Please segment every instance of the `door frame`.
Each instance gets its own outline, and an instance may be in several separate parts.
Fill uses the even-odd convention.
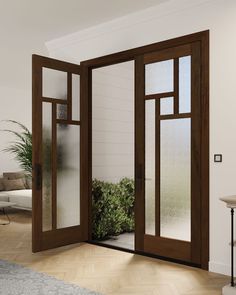
[[[139,184],[144,189],[144,177],[142,177],[142,183],[138,184],[137,179],[141,178],[140,175],[140,170],[137,164],[140,160],[136,155],[144,153],[144,141],[140,134],[144,134],[144,125],[141,123],[144,118],[144,109],[140,108],[138,96],[143,95],[143,73],[139,76],[138,70],[143,61],[142,55],[153,52],[192,43],[199,42],[201,50],[201,127],[201,185],[201,246],[201,262],[198,266],[208,271],[209,253],[209,30],[204,31],[152,44],[100,57],[81,62],[81,69],[85,74],[83,80],[83,85],[81,93],[83,100],[87,102],[84,111],[86,111],[85,117],[87,117],[88,136],[87,140],[88,156],[88,186],[87,191],[89,192],[88,203],[89,240],[92,240],[92,213],[91,209],[92,201],[92,70],[102,67],[133,60],[135,64],[135,128],[135,190]],[[141,228],[137,224],[137,216],[143,216],[143,212],[144,208],[139,204],[143,202],[135,202],[135,253],[144,253],[137,248],[142,248],[141,234],[137,234],[138,230],[144,233],[144,223]],[[141,152],[137,153],[138,148]],[[137,111],[139,112],[137,116]]]

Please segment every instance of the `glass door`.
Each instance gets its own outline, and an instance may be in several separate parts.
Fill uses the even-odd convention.
[[[135,61],[142,73],[139,77],[143,86],[143,93],[137,96],[137,107],[136,112],[143,112],[143,116],[139,116],[140,134],[137,138],[141,146],[137,148],[136,188],[138,208],[145,208],[139,216],[143,218],[141,224],[137,224],[137,234],[136,245],[138,250],[188,262],[200,264],[200,202],[201,198],[200,185],[200,167],[201,163],[200,154],[200,138],[201,130],[200,119],[201,115],[200,104],[200,47],[198,42],[146,54]]]
[[[88,204],[86,188],[86,156],[86,121],[84,118],[86,111],[85,105],[80,97],[80,66],[52,59],[34,55],[33,58],[33,253],[38,251],[87,240],[88,236]]]

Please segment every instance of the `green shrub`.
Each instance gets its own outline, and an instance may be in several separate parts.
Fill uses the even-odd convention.
[[[130,232],[134,230],[134,180],[128,178],[124,178],[118,183],[113,183],[100,181],[94,178],[92,188],[92,211],[93,225],[92,231],[93,239],[98,240],[106,239],[110,236],[118,235],[124,232]]]

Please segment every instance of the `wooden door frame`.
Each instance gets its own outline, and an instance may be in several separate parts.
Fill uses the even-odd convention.
[[[138,72],[138,68],[143,63],[143,59],[142,55],[149,53],[183,45],[196,42],[200,42],[201,52],[201,189],[201,259],[200,268],[208,270],[209,254],[209,30],[200,32],[140,47],[100,57],[81,62],[81,69],[88,75],[84,75],[83,88],[82,92],[83,100],[88,102],[85,109],[87,120],[86,124],[88,132],[87,146],[88,150],[88,186],[87,190],[89,194],[88,198],[89,202],[89,239],[92,239],[91,229],[92,229],[91,199],[92,187],[92,70],[98,68],[116,64],[129,61],[135,61],[135,65],[136,73],[135,77],[136,81],[135,86],[135,108],[136,112],[135,121],[135,179],[135,189],[144,189],[144,177],[140,174],[140,170],[137,164],[140,160],[137,155],[144,157],[145,152],[143,139],[144,129],[142,122],[144,119],[144,114],[145,110],[138,105],[140,100],[140,94],[143,98],[144,80],[144,72]],[[135,202],[135,222],[137,222],[137,216],[143,216],[143,207],[139,206],[139,202]],[[136,238],[135,243],[141,249],[143,241],[137,238],[141,236],[137,234],[137,226],[135,226],[135,234]],[[139,226],[139,231],[144,232],[144,224],[142,229]],[[138,148],[141,152],[137,153]],[[140,251],[134,251],[139,253]]]

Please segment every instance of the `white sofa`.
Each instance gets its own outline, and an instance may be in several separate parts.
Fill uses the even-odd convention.
[[[27,210],[31,211],[32,209],[32,190],[30,189],[23,189],[25,190],[20,190],[4,191],[0,191],[0,201],[2,201],[11,202],[16,204],[14,207],[14,208]]]

